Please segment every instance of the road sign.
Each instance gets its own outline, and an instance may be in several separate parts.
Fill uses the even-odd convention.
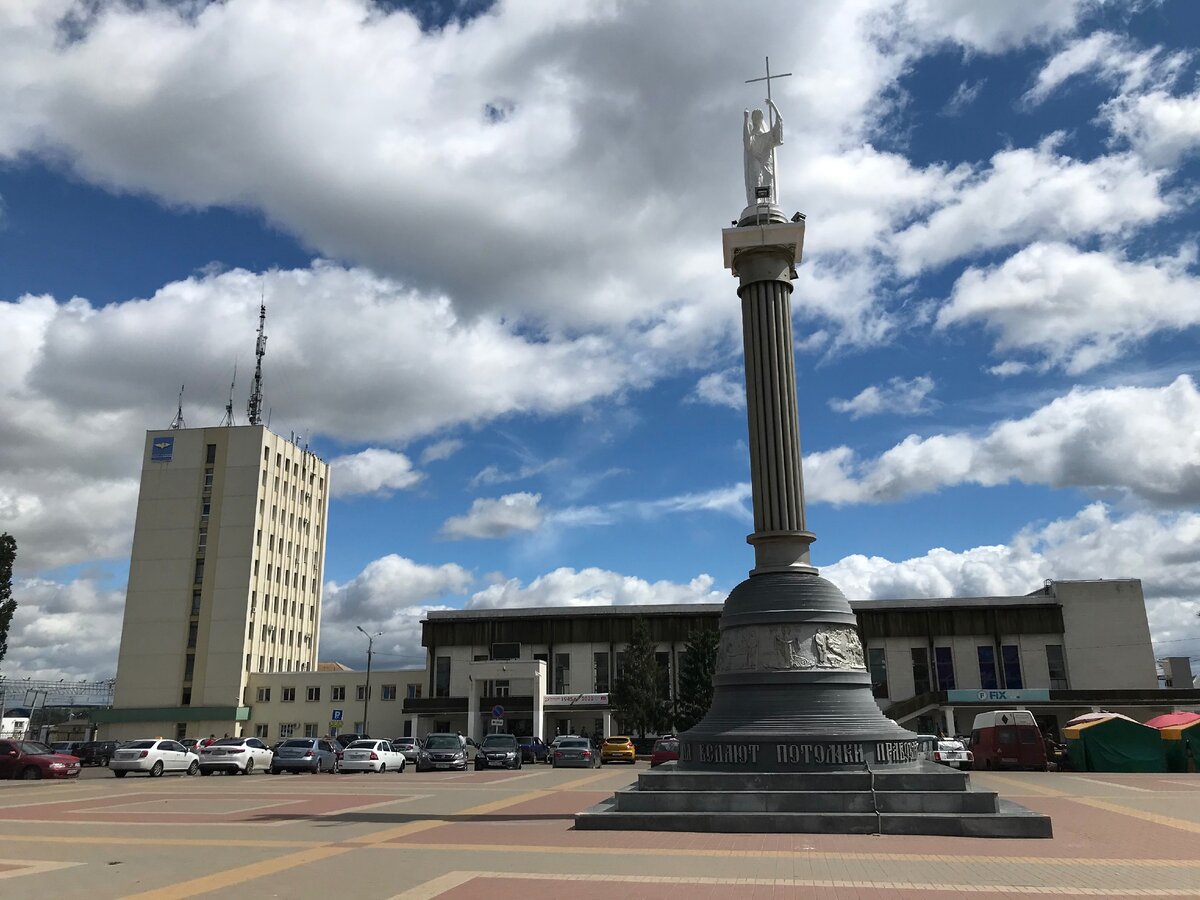
[[[502,719],[504,715],[505,711],[503,707],[497,704],[492,710],[492,714],[493,718],[498,719]]]
[[[493,718],[491,721],[491,726],[496,727],[502,727],[504,724],[504,718]]]
[[[333,721],[338,722],[343,720],[343,709],[333,709],[331,717]]]

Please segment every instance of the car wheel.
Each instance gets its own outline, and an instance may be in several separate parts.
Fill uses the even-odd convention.
[[[250,775],[254,772],[255,764],[253,758],[248,758],[244,769],[242,772],[243,775]]]
[[[162,761],[158,760],[149,771],[149,777],[159,777],[163,774],[164,768]]]
[[[200,772],[201,776],[209,776],[213,773],[211,769],[201,769]]]
[[[199,765],[198,761],[192,761],[187,770],[186,769],[186,774],[190,776],[194,776],[199,770]]]
[[[42,778],[42,773],[40,769],[35,766],[30,766],[22,770],[21,777],[24,780],[38,780]]]
[[[127,770],[113,770],[114,776],[118,778],[123,778],[127,774]]]
[[[106,767],[109,765],[110,759],[109,757],[104,757],[100,763],[100,765]]]
[[[402,760],[398,771],[401,775],[404,773],[406,766],[406,760]]]
[[[384,774],[386,771],[386,764],[381,762],[379,767],[376,774]]]
[[[281,771],[277,768],[272,767],[269,771],[271,775],[279,775]]]
[[[553,768],[557,768],[557,762],[552,760],[551,763],[551,767]]]

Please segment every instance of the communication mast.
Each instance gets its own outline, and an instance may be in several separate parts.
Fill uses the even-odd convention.
[[[247,412],[250,425],[260,425],[263,402],[262,381],[262,361],[265,354],[266,341],[265,330],[266,311],[265,294],[260,306],[260,321],[257,334],[256,351],[256,364],[252,390],[249,400]]]
[[[233,377],[231,382],[227,404],[225,410],[225,415],[220,424],[221,427],[234,427],[235,421],[233,411],[233,400],[236,378],[237,367],[235,362]]]
[[[185,429],[187,427],[182,410],[182,399],[185,385],[181,385],[178,400],[178,406],[176,415],[172,420],[169,426],[171,430]]]

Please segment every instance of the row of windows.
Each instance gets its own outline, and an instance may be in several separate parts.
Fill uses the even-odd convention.
[[[593,652],[591,689],[598,693],[608,693],[612,685],[624,670],[625,652]],[[564,694],[572,692],[571,675],[571,653],[555,653],[551,670],[551,693]],[[450,697],[451,656],[440,656],[435,659],[434,697]],[[671,651],[656,651],[657,674],[661,696],[672,697]],[[474,661],[519,659],[519,644],[493,645],[491,654],[474,655]],[[485,685],[485,694],[489,696],[507,696],[507,682],[495,681]],[[535,652],[531,658],[550,664],[549,654]],[[586,686],[576,685],[574,691],[587,690]]]
[[[398,697],[396,684],[385,684],[380,686],[380,699],[393,702]],[[330,686],[330,702],[341,702],[346,700],[346,686]],[[305,692],[306,702],[320,702],[322,690],[320,686],[307,686]],[[295,702],[297,688],[290,686],[280,688],[280,702]],[[258,687],[256,694],[256,702],[261,703],[271,702],[272,691],[271,687]],[[419,699],[421,695],[421,685],[408,684],[406,695],[408,699]],[[365,685],[356,685],[356,700],[361,701],[368,698],[368,692]]]
[[[292,658],[278,657],[269,657],[261,653],[258,658],[258,667],[256,671],[267,673],[271,673],[277,670],[281,672],[302,671],[311,671],[312,667],[311,660],[306,664],[297,659],[293,662]],[[250,670],[252,654],[246,653],[245,666],[248,672]]]
[[[278,738],[281,740],[295,737],[316,738],[321,736],[319,723],[281,723],[278,727]],[[253,725],[254,737],[261,739],[269,739],[269,724],[261,723]],[[361,733],[363,729],[362,722],[354,722],[352,733]],[[406,734],[411,728],[411,723],[405,723]],[[348,727],[351,723],[346,723]]]
[[[298,475],[303,480],[306,476],[310,486],[315,484],[316,475],[307,471],[307,459],[302,468],[300,462],[284,460],[280,451],[275,454],[275,468],[282,467],[284,474]],[[269,463],[270,459],[270,447],[264,447],[264,464]],[[319,489],[323,491],[324,487],[324,480],[322,476],[319,481]]]
[[[997,661],[995,645],[977,645],[975,662],[978,668],[980,689],[1021,689],[1024,685],[1019,644],[1004,644],[1000,646],[1000,657]],[[948,646],[934,647],[932,671],[927,647],[910,647],[914,695],[926,694],[932,690],[943,691],[955,690],[957,686],[953,648]],[[869,648],[868,663],[874,697],[889,698],[886,654],[883,648]],[[1051,690],[1067,689],[1069,684],[1062,645],[1045,645]]]

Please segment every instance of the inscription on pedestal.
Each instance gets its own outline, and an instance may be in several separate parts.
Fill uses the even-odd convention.
[[[734,768],[804,771],[832,767],[879,765],[898,765],[914,762],[919,758],[920,741],[899,741],[786,742],[734,742],[728,743],[680,742],[680,762]]]

